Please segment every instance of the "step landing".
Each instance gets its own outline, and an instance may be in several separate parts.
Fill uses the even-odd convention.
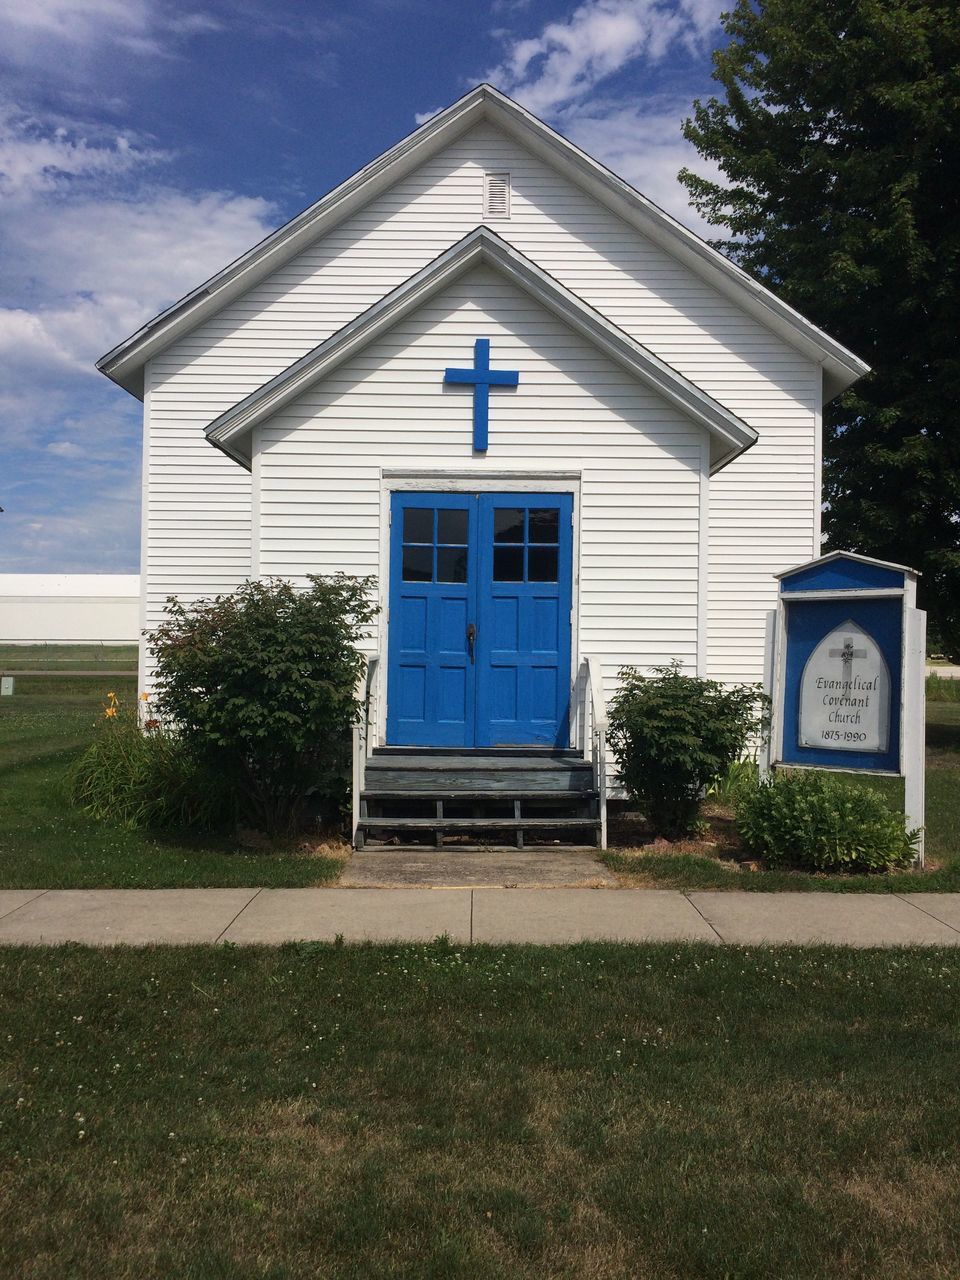
[[[594,849],[546,847],[528,850],[486,848],[482,850],[442,850],[369,847],[355,853],[345,865],[339,884],[344,887],[421,888],[489,887],[510,888],[557,887],[612,888],[618,883],[613,873],[596,858]]]

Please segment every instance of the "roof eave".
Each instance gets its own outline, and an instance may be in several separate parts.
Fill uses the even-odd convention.
[[[641,232],[692,266],[694,262],[706,268],[712,283],[725,295],[749,299],[752,310],[759,310],[768,326],[824,367],[825,403],[871,371],[869,365],[778,297],[773,292],[619,176],[494,87],[486,86],[489,98],[526,137],[541,142],[554,158],[561,157],[561,166],[578,171],[589,189],[600,187],[620,205],[616,211]]]
[[[841,558],[851,559],[855,561],[898,572],[919,576],[920,571],[902,564],[887,561],[848,550],[841,549],[828,552],[811,560],[772,575],[776,579],[782,579],[804,570]]]
[[[142,399],[144,382],[143,369],[149,359],[176,337],[188,314],[192,314],[188,329],[225,304],[234,292],[239,293],[270,272],[281,253],[284,260],[329,225],[349,215],[353,207],[367,202],[382,187],[392,185],[406,168],[414,168],[424,147],[434,144],[438,135],[451,140],[469,127],[481,113],[489,87],[480,84],[342,182],[320,200],[300,212],[194,290],[171,305],[99,359],[96,368],[132,394]]]
[[[210,442],[246,467],[250,465],[249,443],[242,443],[259,423],[281,409],[326,374],[464,272],[483,261],[489,261],[564,322],[708,430],[719,447],[712,451],[712,470],[719,470],[758,440],[756,432],[584,302],[490,230],[479,227],[347,325],[208,425],[205,432]]]
[[[416,165],[425,148],[442,145],[488,114],[592,194],[602,196],[614,212],[685,263],[824,368],[824,400],[831,399],[869,371],[867,365],[625,181],[489,84],[480,84],[446,108],[199,287],[159,315],[96,362],[98,369],[134,395],[142,396],[144,363],[183,331],[188,330],[271,270],[282,254],[284,259],[331,224],[337,222]]]

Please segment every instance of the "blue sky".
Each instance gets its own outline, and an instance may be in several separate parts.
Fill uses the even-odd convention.
[[[492,81],[699,231],[675,175],[684,162],[704,170],[679,134],[693,97],[710,94],[710,50],[721,42],[718,0],[480,0],[357,0],[310,4],[299,0],[201,0],[195,5],[146,0],[0,0],[0,506],[0,572],[133,572],[139,568],[140,404],[94,371],[96,357],[480,80]]]

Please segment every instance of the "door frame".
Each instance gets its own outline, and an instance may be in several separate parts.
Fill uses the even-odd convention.
[[[548,472],[475,470],[418,470],[395,468],[380,470],[380,543],[379,548],[377,652],[382,658],[378,664],[376,697],[378,706],[385,709],[378,717],[376,746],[385,746],[386,735],[387,676],[390,615],[391,497],[393,493],[417,491],[466,494],[479,493],[565,493],[573,496],[573,523],[569,684],[571,689],[579,667],[580,571],[581,550],[580,527],[581,493],[581,470],[553,470]],[[569,741],[573,744],[574,710],[572,698],[568,716]]]

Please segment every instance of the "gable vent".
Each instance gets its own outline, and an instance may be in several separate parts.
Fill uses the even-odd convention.
[[[510,173],[489,173],[485,174],[484,189],[484,206],[483,213],[484,219],[505,219],[510,217]]]

